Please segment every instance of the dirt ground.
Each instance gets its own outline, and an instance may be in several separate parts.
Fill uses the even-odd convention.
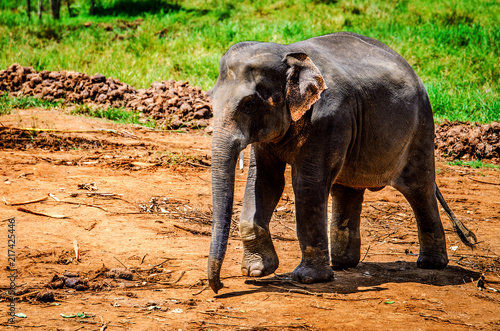
[[[357,268],[335,272],[334,282],[306,285],[291,281],[290,274],[301,258],[294,228],[293,195],[289,180],[270,227],[281,263],[276,274],[263,278],[243,278],[240,273],[242,247],[236,230],[232,233],[221,275],[225,286],[216,296],[207,286],[206,267],[210,237],[211,201],[210,168],[210,137],[199,133],[184,134],[164,132],[68,115],[60,112],[31,109],[18,111],[0,117],[0,201],[0,253],[1,325],[36,330],[326,330],[412,330],[471,329],[500,330],[500,188],[500,171],[495,169],[473,169],[448,165],[440,159],[437,163],[437,182],[450,206],[465,225],[476,233],[479,243],[473,251],[460,243],[443,211],[441,215],[446,231],[450,264],[445,270],[420,270],[415,267],[418,251],[415,220],[408,204],[398,192],[391,188],[366,193],[362,217],[362,261]],[[16,313],[24,314],[9,325],[10,280],[11,268],[16,270]],[[237,171],[235,221],[238,217],[247,171]],[[8,244],[10,218],[15,218],[15,248]],[[16,252],[15,261],[8,260],[9,248]]]

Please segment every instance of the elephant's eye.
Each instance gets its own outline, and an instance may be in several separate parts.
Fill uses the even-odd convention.
[[[251,99],[244,102],[242,108],[241,106],[241,111],[246,114],[250,114],[249,115],[254,113],[258,110],[259,106],[259,104],[255,99]]]

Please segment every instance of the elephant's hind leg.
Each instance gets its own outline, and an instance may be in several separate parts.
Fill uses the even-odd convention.
[[[403,194],[410,204],[415,214],[418,231],[418,237],[420,249],[419,256],[417,260],[417,267],[427,269],[441,269],[447,266],[448,260],[446,249],[445,233],[440,218],[436,199],[434,182],[430,182],[426,184],[418,183],[413,182],[406,186],[396,188]]]
[[[240,222],[240,231],[244,249],[241,270],[243,275],[257,277],[268,275],[274,272],[278,267],[279,263],[278,258],[273,245],[269,228],[269,223],[275,208],[280,198],[284,188],[284,175],[285,165],[257,143],[256,146],[252,146],[252,151]]]
[[[330,250],[332,266],[336,269],[341,269],[354,267],[360,262],[360,247],[361,243],[360,232],[360,215],[362,207],[364,189],[356,189],[343,186],[338,184],[334,184],[331,189],[332,203],[332,220],[330,226]]]

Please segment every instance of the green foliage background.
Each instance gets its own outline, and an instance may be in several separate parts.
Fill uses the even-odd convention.
[[[0,4],[0,69],[5,68],[15,62],[41,70],[71,70],[90,74],[101,73],[140,88],[148,87],[154,81],[173,79],[186,80],[207,90],[214,84],[218,74],[218,61],[230,45],[240,41],[253,40],[282,43],[291,43],[308,38],[337,31],[350,31],[366,35],[384,42],[405,57],[422,79],[429,93],[437,120],[468,120],[481,122],[500,121],[500,2],[496,0],[386,0],[305,0],[257,1],[194,0],[190,1],[142,0],[96,0],[96,16],[88,16],[88,1],[73,0],[71,6],[71,18],[63,1],[60,21],[54,22],[46,11],[40,22],[33,11],[30,22],[26,14],[25,1],[2,0]]]

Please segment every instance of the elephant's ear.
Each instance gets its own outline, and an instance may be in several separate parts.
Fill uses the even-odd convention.
[[[303,53],[291,53],[284,57],[283,62],[287,64],[289,68],[287,72],[286,95],[287,104],[293,121],[299,120],[310,108],[314,103],[320,99],[320,95],[327,87],[319,70],[309,57]]]

